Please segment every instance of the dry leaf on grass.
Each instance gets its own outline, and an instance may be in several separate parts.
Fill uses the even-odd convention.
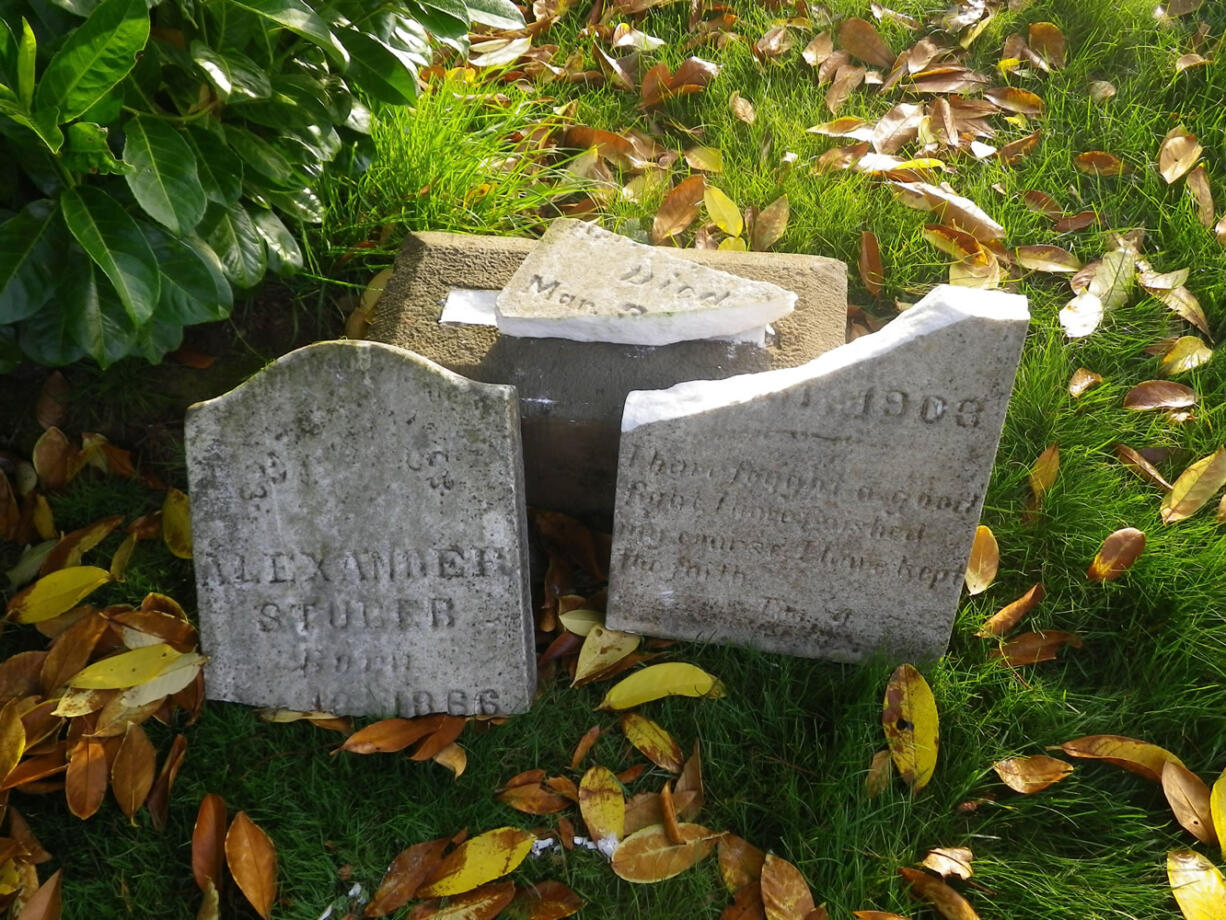
[[[1153,464],[1137,451],[1125,444],[1117,444],[1114,448],[1116,455],[1125,466],[1144,479],[1166,491],[1171,490],[1171,485],[1162,475]]]
[[[1135,411],[1150,411],[1161,409],[1181,408],[1195,405],[1197,401],[1196,392],[1190,387],[1176,382],[1160,380],[1149,380],[1135,386],[1124,396],[1123,408]]]
[[[884,279],[884,274],[878,241],[876,235],[870,231],[862,231],[859,261],[859,270],[861,279],[867,289],[872,296],[877,297],[881,296]]]
[[[1063,743],[1060,747],[1065,753],[1075,757],[1101,760],[1111,763],[1156,782],[1160,782],[1163,765],[1170,760],[1184,767],[1181,760],[1170,752],[1156,745],[1126,736],[1102,734],[1085,736]]]
[[[1035,584],[1019,598],[1004,606],[985,622],[976,634],[981,637],[1000,637],[1011,631],[1046,595],[1042,584]]]
[[[1092,562],[1087,574],[1088,580],[1100,582],[1117,579],[1132,566],[1145,548],[1146,538],[1143,532],[1134,528],[1121,528],[1107,537]]]
[[[901,866],[898,870],[909,886],[912,896],[929,902],[948,920],[980,920],[979,916],[965,899],[946,883],[922,871]]]
[[[1074,166],[1080,171],[1089,175],[1108,177],[1120,176],[1129,171],[1128,166],[1118,157],[1108,152],[1102,151],[1088,151],[1074,156]]]
[[[993,769],[1004,783],[1016,791],[1025,794],[1036,793],[1064,779],[1073,772],[1073,766],[1061,760],[1044,755],[1034,755],[1026,757],[1016,757],[1000,761],[993,765]]]
[[[504,826],[465,841],[444,857],[417,892],[418,897],[441,897],[468,891],[513,872],[528,855],[536,838],[532,833],[515,828]]]
[[[1164,499],[1160,508],[1160,517],[1164,524],[1176,523],[1193,515],[1226,483],[1226,446],[1192,464],[1177,479]]]
[[[626,713],[621,718],[621,729],[632,745],[653,763],[671,773],[680,773],[684,767],[685,757],[680,745],[665,729],[650,719],[637,713]]]
[[[1082,640],[1078,634],[1065,631],[1047,630],[1022,634],[1003,643],[1000,648],[989,652],[989,658],[998,659],[1002,664],[1014,667],[1039,663],[1056,659],[1058,651],[1067,646],[1078,648],[1082,647]]]
[[[984,525],[979,525],[976,531],[964,578],[968,594],[975,596],[986,590],[995,579],[999,565],[999,546],[991,529]]]
[[[1226,881],[1219,870],[1203,855],[1187,850],[1179,850],[1168,853],[1167,862],[1168,879],[1176,901],[1186,920],[1219,920],[1226,915]]]
[[[745,886],[759,881],[766,856],[764,852],[736,835],[726,832],[720,837],[717,847],[717,853],[721,877],[728,891],[734,894]]]
[[[922,862],[922,866],[934,872],[943,877],[956,877],[962,880],[970,878],[974,873],[972,866],[973,854],[969,848],[963,847],[942,848],[934,848],[927,854]]]
[[[1213,845],[1219,842],[1211,811],[1210,790],[1202,780],[1182,765],[1167,760],[1162,767],[1161,782],[1164,793],[1176,818],[1182,827],[1204,844]]]
[[[1166,376],[1171,376],[1189,371],[1207,363],[1212,359],[1213,351],[1197,336],[1180,336],[1161,358],[1160,370]]]
[[[636,883],[654,883],[676,876],[707,856],[715,846],[719,835],[697,824],[682,823],[678,828],[685,843],[678,845],[671,842],[663,824],[648,826],[626,837],[615,850],[611,862],[614,873],[624,880]]]
[[[1181,125],[1168,132],[1159,148],[1158,157],[1159,172],[1168,184],[1173,183],[1190,171],[1203,150],[1196,138]]]
[[[274,845],[265,832],[249,819],[245,812],[240,811],[235,817],[226,833],[224,846],[227,865],[237,885],[252,906],[265,920],[269,920],[271,909],[276,900],[276,853]]]
[[[1102,376],[1085,368],[1078,368],[1071,377],[1068,386],[1068,390],[1071,396],[1078,398],[1090,389],[1097,386],[1103,382]]]
[[[854,16],[843,21],[838,30],[838,42],[852,56],[868,64],[889,69],[893,64],[896,56],[885,43],[876,29],[870,22]]]
[[[910,664],[902,664],[894,671],[888,683],[883,708],[883,726],[893,762],[900,775],[915,793],[922,790],[930,781],[935,770],[939,745],[939,719],[934,697],[922,675]]]
[[[806,920],[816,907],[810,888],[799,870],[790,862],[772,854],[766,854],[760,879],[762,899],[767,920]]]

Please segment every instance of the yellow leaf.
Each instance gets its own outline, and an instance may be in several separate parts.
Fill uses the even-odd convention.
[[[182,654],[165,643],[160,643],[135,649],[97,661],[76,674],[67,681],[68,686],[87,689],[126,689],[150,681],[161,673]]]
[[[721,189],[709,185],[704,192],[704,201],[709,217],[720,229],[731,237],[739,237],[744,227],[742,215],[735,203]]]
[[[1062,780],[1072,773],[1074,768],[1066,762],[1044,755],[1033,755],[1026,757],[1015,757],[1000,761],[993,765],[993,769],[1004,783],[1014,790],[1024,794],[1031,794],[1042,790]]]
[[[604,614],[599,611],[587,609],[575,609],[559,615],[559,619],[566,630],[580,636],[586,637],[594,626],[604,626]]]
[[[120,697],[121,705],[130,708],[137,708],[153,701],[179,692],[192,683],[200,672],[208,658],[195,652],[184,653],[173,659],[152,679],[131,687],[123,692]]]
[[[586,678],[599,674],[635,651],[642,640],[639,636],[594,625],[588,633],[580,650],[573,683],[578,683]]]
[[[1170,349],[1161,359],[1161,371],[1163,375],[1170,376],[1188,371],[1207,363],[1213,357],[1213,351],[1199,338],[1195,336],[1182,336],[1176,340]]]
[[[166,545],[172,554],[180,558],[188,559],[192,558],[193,547],[190,520],[190,502],[188,496],[179,490],[171,488],[167,492],[163,505],[163,537]]]
[[[626,806],[621,786],[612,772],[601,766],[593,766],[584,775],[579,784],[579,802],[580,810],[592,841],[606,857],[610,857],[624,833]]]
[[[909,885],[913,895],[929,902],[948,920],[980,920],[979,916],[966,899],[944,882],[922,871],[906,867],[900,867],[898,871]]]
[[[16,701],[10,701],[0,711],[0,779],[5,778],[19,762],[25,752],[26,742],[25,730]]]
[[[706,146],[696,146],[684,152],[685,160],[690,167],[697,170],[715,173],[721,173],[723,169],[722,153],[719,149]]]
[[[464,749],[456,742],[452,742],[433,756],[434,762],[446,767],[453,773],[453,778],[458,780],[467,767],[467,755]]]
[[[1188,518],[1201,508],[1226,482],[1226,446],[1211,455],[1195,462],[1186,469],[1174,483],[1171,490],[1164,499],[1160,508],[1160,516],[1163,523],[1168,524]]]
[[[672,773],[680,773],[684,767],[685,757],[679,744],[665,729],[650,719],[637,713],[627,713],[621,717],[621,727],[629,742],[653,763]]]
[[[91,566],[77,566],[56,571],[45,576],[12,598],[8,605],[8,616],[18,623],[36,623],[53,618],[70,609],[99,587],[112,579],[107,570]]]
[[[939,719],[934,697],[922,675],[911,664],[903,664],[896,669],[888,682],[883,709],[883,725],[892,759],[899,773],[915,793],[928,784],[935,770],[939,744]]]
[[[747,252],[748,249],[744,239],[739,237],[730,237],[726,238],[720,242],[717,248],[719,250],[726,251]]]
[[[1184,767],[1181,760],[1172,753],[1154,744],[1124,736],[1103,734],[1086,736],[1063,743],[1060,747],[1071,756],[1100,760],[1117,765],[1153,781],[1160,782],[1163,768],[1166,762],[1172,761]]]
[[[630,675],[611,688],[598,708],[613,710],[627,709],[651,701],[673,695],[716,698],[724,695],[723,684],[714,677],[696,666],[686,663],[676,662],[649,666]]]
[[[981,593],[987,589],[995,579],[999,564],[999,549],[997,541],[991,529],[984,525],[979,525],[976,531],[965,575],[965,583],[969,594],[973,596]]]
[[[1224,855],[1226,855],[1226,769],[1213,785],[1210,797],[1210,811],[1213,824],[1218,833]]]
[[[1220,871],[1201,854],[1186,850],[1168,852],[1167,863],[1168,878],[1176,900],[1186,920],[1222,920],[1226,915],[1226,883]]]
[[[636,883],[654,883],[676,876],[710,854],[720,836],[699,825],[684,823],[677,826],[684,841],[681,845],[670,843],[664,824],[654,824],[635,832],[622,841],[613,855],[611,862],[614,873],[624,880]]]
[[[514,871],[530,852],[536,837],[529,832],[510,827],[503,827],[485,833],[466,841],[445,857],[426,884],[416,892],[416,897],[438,897],[466,892]]]

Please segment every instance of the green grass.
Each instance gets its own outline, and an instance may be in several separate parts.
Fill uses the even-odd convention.
[[[646,708],[686,746],[702,740],[708,803],[700,820],[794,861],[837,920],[859,909],[892,910],[919,918],[936,914],[907,900],[896,872],[935,846],[971,846],[979,889],[963,889],[985,919],[1173,920],[1179,915],[1165,881],[1165,853],[1189,845],[1221,863],[1218,851],[1198,845],[1174,823],[1159,787],[1110,765],[1082,761],[1067,781],[1029,798],[1003,788],[989,768],[994,761],[1091,733],[1121,733],[1166,745],[1209,782],[1226,766],[1226,535],[1210,510],[1166,528],[1157,519],[1161,495],[1114,460],[1114,443],[1172,448],[1161,469],[1170,478],[1226,441],[1226,363],[1220,358],[1183,377],[1202,397],[1192,420],[1182,425],[1120,408],[1127,388],[1157,375],[1158,361],[1143,348],[1182,326],[1163,306],[1138,294],[1089,338],[1069,343],[1055,317],[1070,293],[1062,278],[1030,274],[1010,282],[1030,299],[1033,320],[983,516],[1002,546],[1001,572],[992,589],[961,604],[948,655],[926,670],[942,716],[941,760],[932,786],[913,799],[897,784],[874,801],[862,792],[869,759],[883,745],[879,707],[892,662],[840,666],[732,649],[681,647],[677,654],[716,673],[729,688],[722,701],[669,700]],[[812,175],[808,164],[832,143],[803,129],[831,118],[799,53],[809,31],[781,64],[759,65],[743,45],[697,51],[724,69],[707,90],[645,116],[624,93],[550,84],[548,102],[505,86],[449,84],[422,97],[413,114],[388,114],[376,125],[377,160],[359,183],[328,190],[333,209],[312,254],[317,275],[352,280],[386,264],[406,229],[507,233],[535,230],[564,164],[543,156],[497,174],[488,165],[509,155],[514,135],[576,98],[578,123],[615,130],[655,123],[678,150],[697,142],[668,125],[669,119],[703,130],[701,143],[722,149],[727,170],[711,180],[741,205],[764,206],[783,192],[791,200],[791,224],[777,249],[835,256],[851,264],[851,300],[884,317],[946,277],[945,259],[920,236],[929,215],[902,207],[881,184],[850,174]],[[517,771],[538,767],[564,774],[574,745],[592,723],[609,728],[588,759],[620,770],[634,758],[610,715],[592,712],[604,688],[572,690],[550,683],[531,713],[481,734],[465,733],[470,769],[457,783],[440,767],[389,756],[330,755],[338,737],[303,725],[266,726],[244,707],[211,703],[193,728],[165,834],[127,824],[112,802],[85,824],[70,817],[58,796],[12,798],[65,869],[65,917],[193,917],[189,843],[196,805],[206,792],[217,792],[267,829],[279,848],[280,918],[315,918],[357,880],[370,892],[401,847],[460,829],[553,826],[495,803],[490,792]],[[1200,138],[1218,203],[1226,199],[1226,67],[1219,63],[1175,77],[1173,66],[1195,24],[1156,25],[1150,0],[1051,1],[1000,14],[973,46],[975,66],[990,73],[1005,36],[1041,19],[1058,23],[1069,39],[1068,69],[1021,85],[1044,96],[1041,145],[1013,168],[962,159],[946,180],[1005,226],[1009,245],[1055,241],[1089,261],[1104,250],[1106,229],[1145,228],[1147,256],[1159,271],[1185,266],[1216,336],[1226,330],[1226,254],[1197,219],[1182,185],[1167,186],[1152,167],[1162,135],[1181,122]],[[583,918],[716,918],[728,901],[712,861],[658,886],[634,886],[618,881],[598,856],[578,850],[525,863],[517,879],[562,879],[588,901]],[[1086,644],[1051,663],[1010,671],[987,659],[992,644],[972,635],[985,617],[1041,579],[1048,592],[1029,625],[1078,631]],[[151,500],[145,490],[88,477],[55,502],[58,523],[68,529],[112,512],[143,513]],[[153,547],[140,548],[128,583],[107,597],[138,602],[143,590],[168,590],[190,603],[190,566]],[[1090,584],[1084,572],[1104,536],[1123,525],[1142,528],[1150,543],[1135,568],[1116,584]],[[1019,200],[1032,187],[1046,191],[1072,211],[1093,205],[1104,215],[1103,227],[1058,236]],[[1034,523],[1023,523],[1029,468],[1052,442],[1061,446],[1061,472]],[[670,43],[649,59],[680,63],[687,4],[652,11],[640,27]],[[888,278],[882,298],[871,298],[854,272],[862,229],[878,235]],[[1094,179],[1073,169],[1072,155],[1091,148],[1113,151],[1135,168],[1121,179]],[[140,383],[110,377],[84,386],[94,412],[114,412]],[[642,233],[659,202],[613,201],[605,225]],[[578,35],[584,3],[549,34],[565,54],[590,44]],[[895,100],[860,90],[841,113],[877,119]],[[1105,384],[1074,401],[1064,387],[1079,365],[1102,373]],[[740,31],[754,40],[768,26],[772,14],[742,2]],[[732,118],[726,103],[733,89],[755,103],[759,117],[752,127]],[[1095,78],[1113,81],[1119,94],[1103,106],[1089,102],[1085,87]],[[1210,3],[1199,14],[1219,37],[1226,28],[1226,8]],[[223,894],[223,916],[254,917],[232,889]],[[946,4],[896,0],[895,9],[927,16]],[[867,3],[830,3],[836,17],[867,14]],[[891,25],[882,31],[895,49],[916,37]],[[1002,143],[1030,132],[995,119]],[[630,790],[658,789],[665,777],[655,770]],[[171,733],[154,727],[154,741],[164,750]],[[784,150],[799,156],[790,170],[780,166]],[[505,92],[505,106],[479,97]]]

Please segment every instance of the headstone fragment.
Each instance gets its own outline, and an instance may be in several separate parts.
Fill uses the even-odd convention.
[[[228,394],[189,409],[186,430],[201,638],[209,697],[254,705],[352,715],[492,714],[526,711],[535,680],[526,552],[526,527],[517,405],[513,387],[473,383],[405,350],[369,342],[325,342],[291,352]]]
[[[557,219],[552,224],[497,297],[497,326],[503,334],[525,337],[539,337],[650,346],[738,335],[767,325],[791,312],[797,295],[771,283],[753,281],[674,257],[669,248],[648,246],[580,220]]]
[[[607,617],[608,627],[658,636],[747,645],[770,651],[855,662],[879,652],[907,659],[937,658],[946,648],[1028,321],[1025,297],[942,285],[879,332],[861,337],[800,367],[714,381],[683,383],[662,391],[630,393],[624,412]]]

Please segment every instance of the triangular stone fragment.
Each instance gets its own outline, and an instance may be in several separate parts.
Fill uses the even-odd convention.
[[[535,682],[517,399],[513,387],[474,383],[403,349],[367,342],[327,342],[292,351],[228,394],[189,409],[186,432],[201,642],[207,656],[206,687],[209,697],[261,706],[359,715],[490,714],[526,711]]]
[[[671,256],[666,248],[647,246],[582,221],[566,218],[555,220],[497,298],[496,317],[499,331],[505,335],[656,346],[683,341],[735,336],[764,327],[792,311],[797,295],[767,282],[753,281]]]
[[[631,393],[626,402],[620,451],[607,626],[656,636],[748,645],[771,651],[854,662],[882,652],[896,658],[929,659],[942,655],[948,640],[1029,317],[1024,297],[942,285],[889,325],[796,368]]]

